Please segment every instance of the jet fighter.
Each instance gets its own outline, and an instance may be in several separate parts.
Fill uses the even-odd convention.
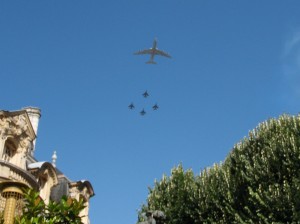
[[[147,98],[149,95],[147,91],[145,91],[142,95],[145,97],[143,98]]]
[[[141,116],[144,116],[146,113],[144,109],[140,112]]]
[[[133,103],[132,103],[127,107],[131,110],[135,108],[135,107]]]
[[[150,54],[150,60],[145,63],[148,64],[157,64],[154,60],[154,56],[157,55],[163,56],[169,58],[171,58],[171,56],[167,53],[163,51],[158,49],[157,46],[157,39],[155,38],[153,42],[153,44],[152,48],[148,49],[142,50],[139,51],[134,53],[135,55]]]
[[[154,109],[152,110],[156,110],[160,107],[156,104],[152,107]]]

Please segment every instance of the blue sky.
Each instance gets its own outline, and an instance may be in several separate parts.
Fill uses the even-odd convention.
[[[149,187],[164,174],[169,174],[171,168],[181,163],[187,169],[191,168],[196,174],[206,167],[224,160],[232,147],[260,122],[284,113],[295,114],[299,113],[300,83],[300,2],[291,0],[241,1],[193,0],[189,1],[169,0],[152,0],[111,1],[91,0],[32,1],[6,0],[0,2],[0,44],[1,110],[17,110],[27,106],[41,107],[42,113],[38,133],[36,156],[41,161],[51,161],[52,151],[57,150],[57,166],[73,180],[89,179],[97,195],[91,199],[90,219],[92,223],[136,223],[137,211],[146,200]],[[156,57],[157,65],[149,65],[144,63],[149,57],[132,55],[135,51],[151,47],[155,36],[158,40],[158,48],[169,52],[174,58]],[[158,102],[160,109],[154,112],[149,107]],[[147,89],[151,96],[145,100],[141,95]],[[130,102],[135,102],[136,110],[127,110]],[[143,117],[138,114],[143,107],[148,113]]]

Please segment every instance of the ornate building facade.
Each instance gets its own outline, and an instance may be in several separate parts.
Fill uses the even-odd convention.
[[[88,216],[89,204],[90,198],[94,196],[94,191],[90,182],[86,180],[76,181],[72,181],[58,169],[55,166],[56,154],[52,155],[53,162],[39,161],[34,157],[34,153],[39,120],[41,116],[40,108],[28,107],[18,111],[8,111],[0,110],[0,188],[1,192],[0,197],[0,211],[4,211],[4,219],[9,219],[8,216],[13,216],[20,212],[22,189],[24,187],[32,188],[40,192],[40,197],[44,200],[46,204],[51,200],[59,201],[63,195],[78,199],[81,198],[84,200],[86,207],[81,213],[83,224],[90,224]]]

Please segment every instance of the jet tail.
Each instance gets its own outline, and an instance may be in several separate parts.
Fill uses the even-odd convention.
[[[155,61],[151,60],[150,60],[145,63],[147,64],[157,64]]]

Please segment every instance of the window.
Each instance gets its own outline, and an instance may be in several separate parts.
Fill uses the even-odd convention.
[[[11,140],[8,139],[5,144],[4,149],[4,150],[3,154],[2,159],[9,162],[11,159],[16,153],[16,148],[14,144]]]

